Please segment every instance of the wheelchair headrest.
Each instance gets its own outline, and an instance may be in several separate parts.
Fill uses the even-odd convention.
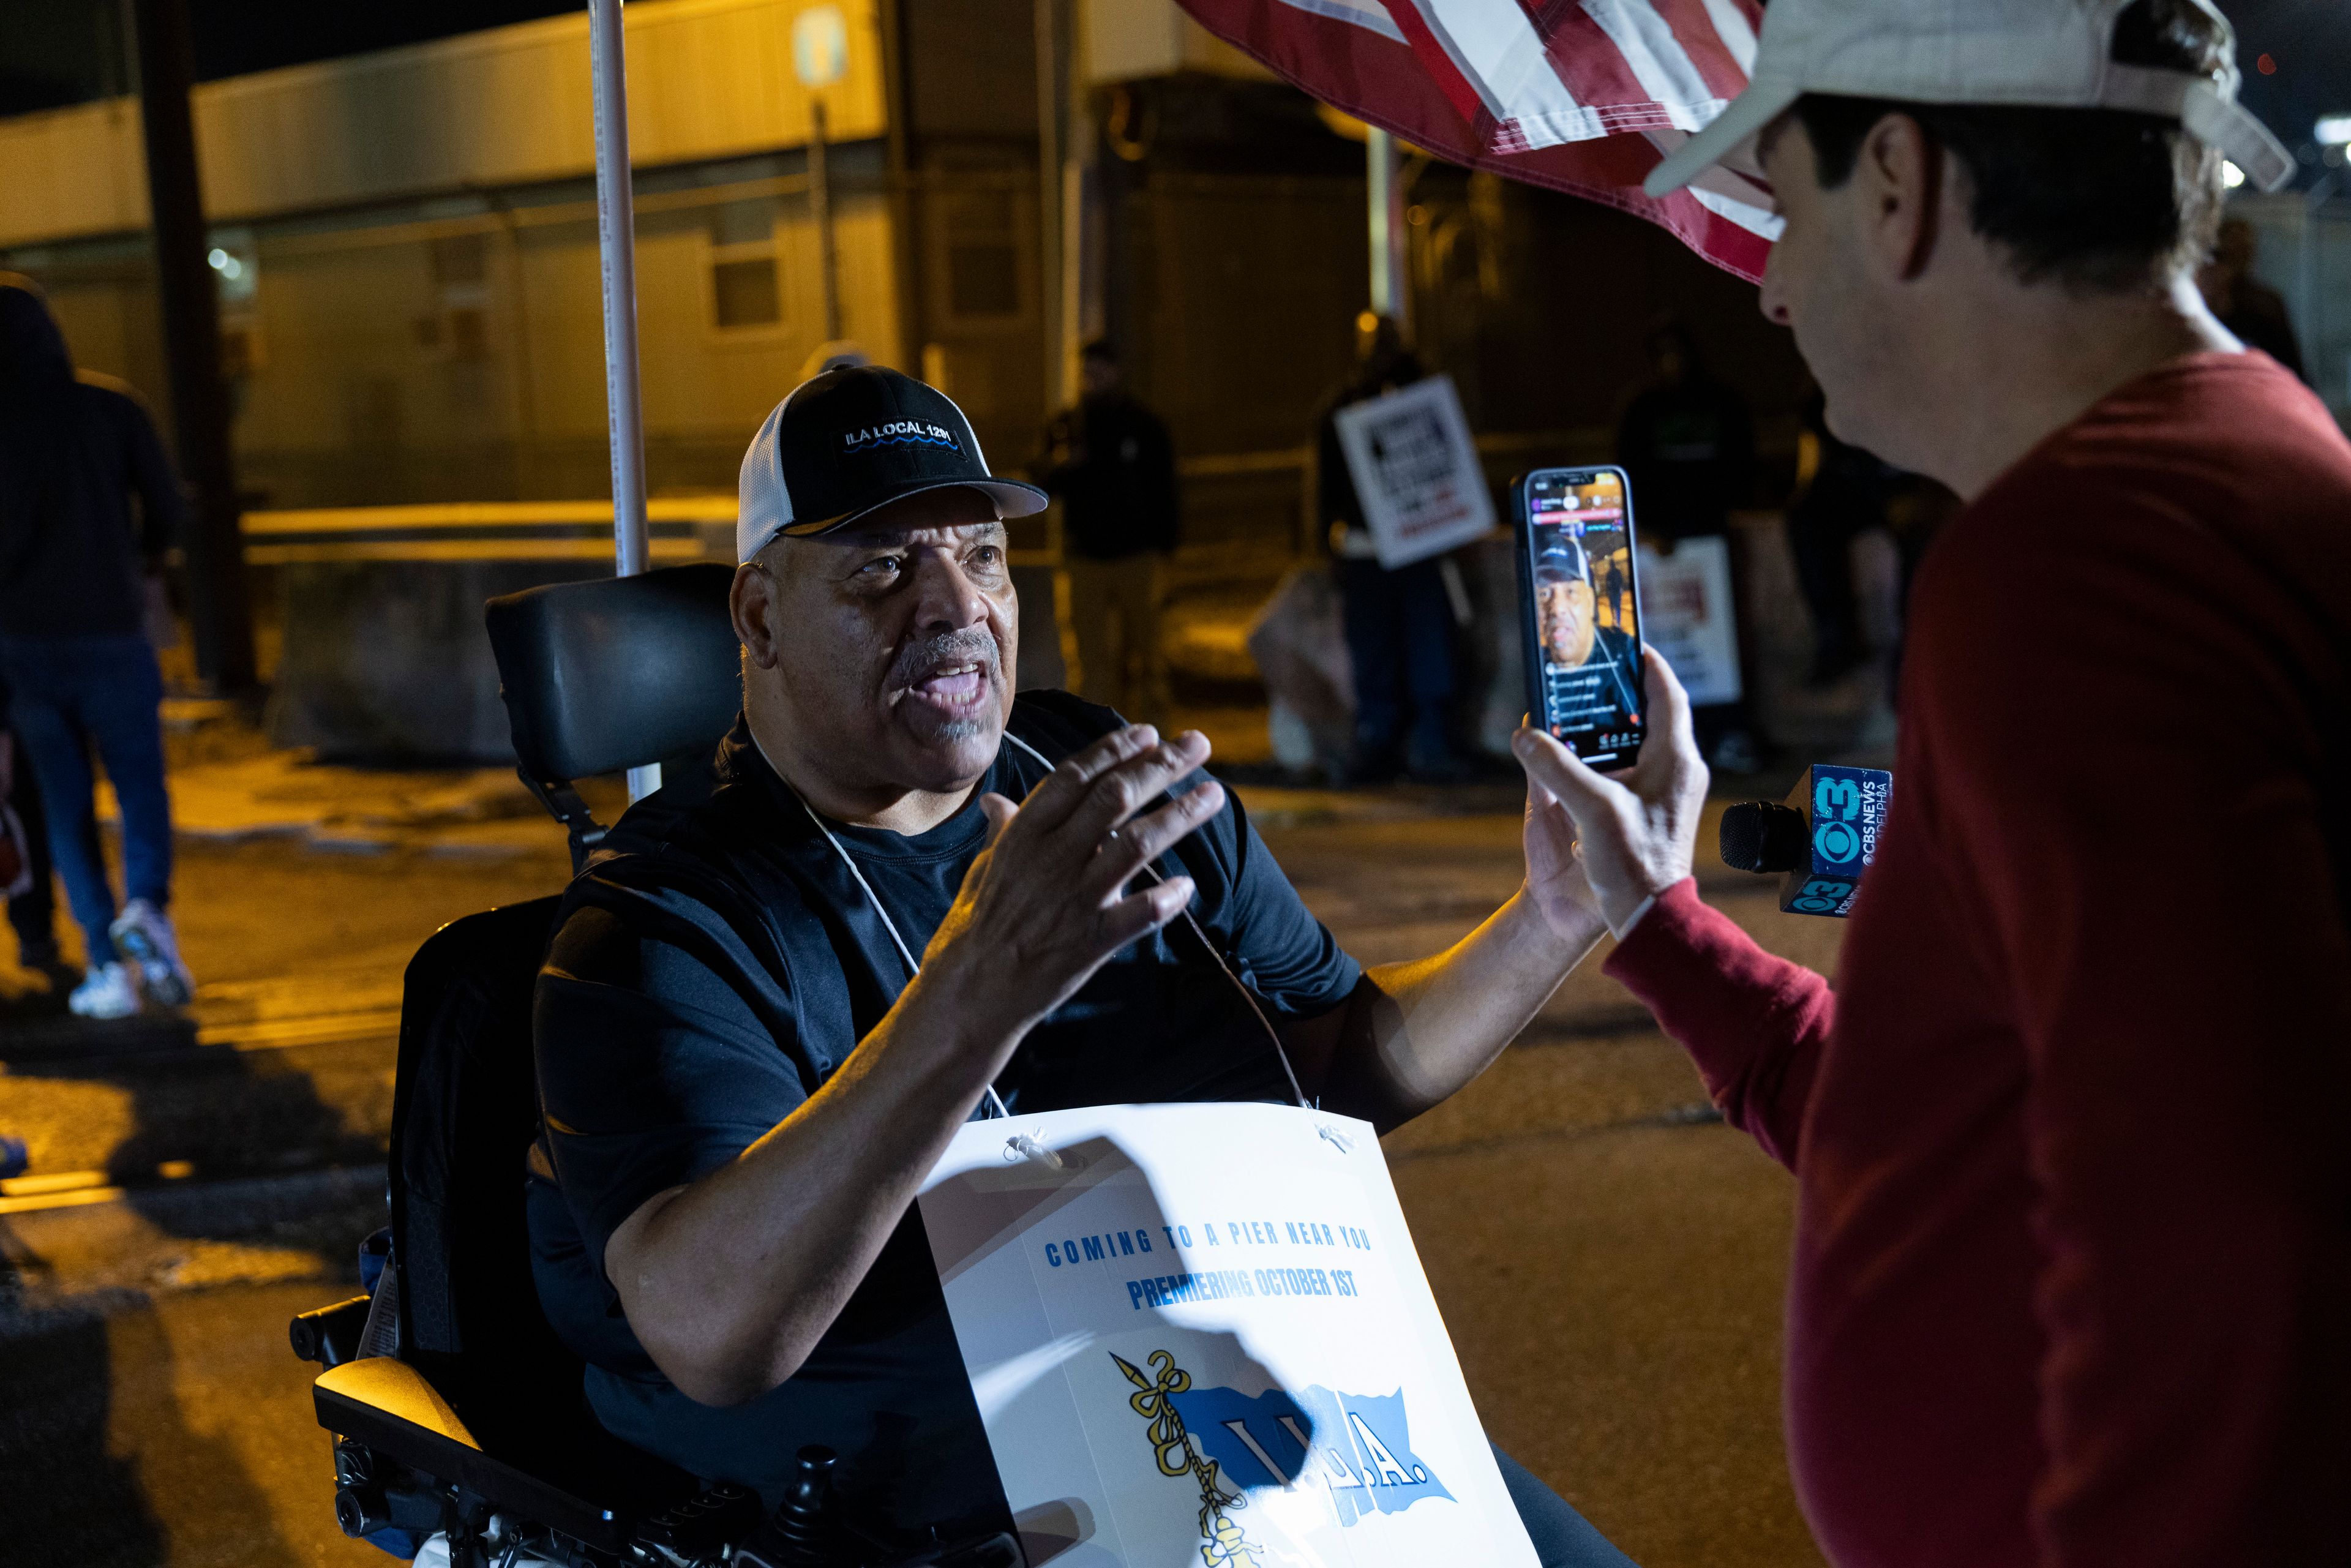
[[[527,774],[544,781],[568,781],[671,758],[711,746],[728,729],[740,706],[739,650],[727,607],[732,569],[704,562],[653,570],[637,576],[539,587],[487,601],[486,617],[518,761]]]

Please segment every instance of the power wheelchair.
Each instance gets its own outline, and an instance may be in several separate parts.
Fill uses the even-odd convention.
[[[505,1568],[532,1557],[574,1568],[816,1568],[930,1564],[1014,1568],[1024,1560],[1012,1535],[910,1550],[867,1541],[827,1513],[827,1454],[804,1450],[792,1494],[773,1518],[749,1490],[701,1480],[605,1433],[585,1403],[580,1362],[554,1334],[536,1299],[525,1220],[524,1163],[538,1130],[529,1017],[532,992],[559,902],[552,895],[460,918],[428,938],[405,970],[389,1160],[391,1253],[372,1292],[298,1315],[289,1326],[296,1354],[322,1366],[313,1384],[316,1418],[333,1438],[337,1518],[346,1532],[399,1552],[437,1535],[453,1568]],[[738,709],[737,646],[726,607],[731,572],[706,562],[620,579],[540,588],[491,601],[486,613],[523,780],[569,833],[575,871],[603,834],[572,781],[651,762],[702,767]]]

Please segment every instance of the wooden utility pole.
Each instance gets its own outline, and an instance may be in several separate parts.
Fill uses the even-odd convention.
[[[146,160],[165,352],[181,469],[194,492],[191,522],[182,541],[198,673],[218,694],[247,692],[257,685],[249,592],[243,557],[228,402],[222,377],[217,297],[204,220],[191,108],[193,64],[186,0],[132,0]]]

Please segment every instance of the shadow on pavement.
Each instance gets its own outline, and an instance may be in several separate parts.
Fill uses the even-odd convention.
[[[284,1343],[284,1310],[251,1300],[256,1281],[319,1280],[294,1291],[326,1301],[350,1270],[351,1245],[379,1219],[382,1149],[277,1055],[200,1044],[192,1022],[163,1016],[100,1023],[0,1010],[0,1082],[42,1079],[95,1083],[128,1098],[129,1129],[104,1156],[104,1180],[124,1189],[119,1200],[0,1216],[0,1560],[131,1568],[290,1568],[315,1556],[287,1543],[270,1487],[325,1508],[331,1488],[323,1437],[309,1425],[304,1377]],[[307,1176],[272,1179],[325,1166],[373,1167],[367,1201]]]
[[[0,1535],[34,1560],[74,1561],[92,1564],[153,1564],[164,1560],[162,1529],[148,1508],[136,1461],[118,1455],[112,1444],[113,1380],[108,1322],[99,1310],[78,1308],[26,1314],[0,1331],[0,1388],[5,1388],[6,1419],[0,1422],[0,1470],[8,1479],[0,1490]]]
[[[285,1052],[243,1052],[227,1043],[200,1044],[195,1024],[184,1018],[156,1014],[103,1022],[53,1016],[23,1019],[0,1009],[0,1067],[10,1079],[81,1082],[102,1086],[127,1096],[130,1129],[105,1155],[102,1168],[109,1182],[129,1188],[135,1205],[141,1187],[189,1174],[207,1178],[263,1175],[326,1166],[381,1163],[383,1149],[377,1135],[348,1125],[344,1110],[323,1100],[308,1073],[292,1066]]]
[[[298,1559],[276,1529],[268,1503],[233,1453],[184,1408],[173,1349],[152,1302],[121,1296],[44,1311],[0,1313],[0,1386],[7,1389],[5,1419],[0,1419],[0,1531],[13,1560],[74,1563],[78,1568],[152,1568],[158,1564],[253,1564],[256,1568],[291,1567]]]

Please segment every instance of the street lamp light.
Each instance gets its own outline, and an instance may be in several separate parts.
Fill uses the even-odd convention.
[[[2321,146],[2340,147],[2351,143],[2351,113],[2337,113],[2321,117],[2314,124],[2314,138]]]

